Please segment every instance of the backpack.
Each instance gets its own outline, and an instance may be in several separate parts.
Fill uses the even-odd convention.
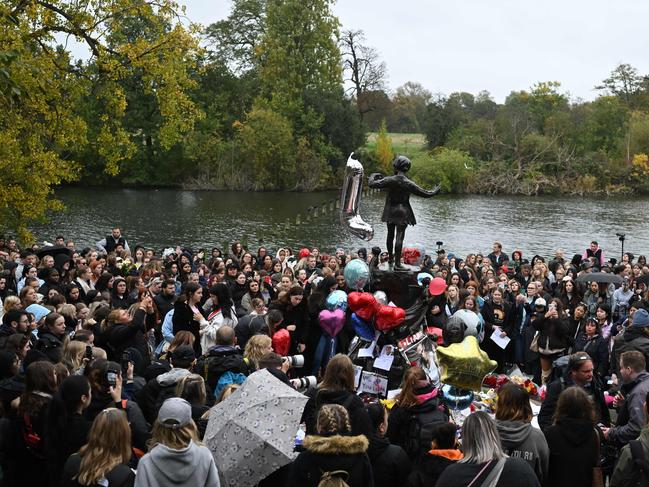
[[[404,445],[404,449],[410,458],[414,460],[424,453],[428,451],[431,447],[434,426],[441,422],[448,421],[443,412],[436,408],[429,411],[411,414],[406,440]]]
[[[222,374],[218,381],[217,385],[214,391],[214,397],[218,399],[220,396],[223,389],[229,385],[234,384],[241,385],[245,381],[246,377],[243,373],[234,373],[230,371],[226,371],[226,372]]]
[[[320,480],[317,487],[349,487],[349,484],[347,482],[349,475],[348,471],[342,470],[336,470],[334,471],[326,471],[322,473]]]
[[[649,460],[647,460],[642,443],[637,440],[631,440],[629,444],[632,457],[633,467],[634,467],[633,471],[635,475],[635,483],[629,485],[640,487],[649,485]]]

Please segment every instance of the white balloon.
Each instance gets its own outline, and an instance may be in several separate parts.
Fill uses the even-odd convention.
[[[380,303],[384,305],[387,304],[387,296],[385,292],[380,290],[376,291],[373,295],[376,300]]]

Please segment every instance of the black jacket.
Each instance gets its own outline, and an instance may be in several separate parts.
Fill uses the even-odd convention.
[[[36,344],[35,349],[45,354],[51,362],[56,363],[61,361],[63,350],[63,343],[61,338],[48,331],[40,333]]]
[[[421,420],[417,417],[426,418],[425,424],[441,422],[447,422],[449,418],[448,413],[438,397],[434,397],[426,400],[420,404],[409,408],[404,408],[395,404],[390,412],[388,425],[387,436],[392,444],[401,446],[406,452],[412,461],[417,460],[430,449],[431,444],[421,445],[412,445],[412,435],[416,430],[415,424]],[[416,392],[420,394],[426,389],[417,389]],[[428,387],[432,391],[432,385]]]
[[[146,366],[150,361],[150,352],[148,343],[145,334],[147,331],[155,326],[155,314],[147,314],[143,309],[137,309],[130,324],[113,323],[105,332],[105,339],[108,345],[108,354],[110,359],[119,362],[124,351],[128,348],[135,348],[142,356]]]
[[[407,477],[411,469],[410,461],[405,451],[400,447],[396,445],[391,445],[388,439],[374,434],[369,439],[369,446],[367,452],[372,468],[375,487],[393,487],[397,485]]]
[[[206,385],[208,400],[213,398],[213,394],[220,378],[225,372],[240,373],[247,375],[250,373],[250,369],[244,360],[242,352],[240,348],[226,345],[216,345],[210,349],[207,353],[199,358],[195,368],[196,372],[204,378]]]
[[[63,468],[67,460],[72,454],[77,452],[88,440],[88,434],[92,423],[81,415],[76,413],[69,416],[63,428],[55,439],[51,429],[46,438],[46,451],[49,474],[52,481],[51,485],[54,486],[60,485],[59,481],[63,472]]]
[[[237,340],[237,344],[243,351],[248,341],[253,335],[264,334],[268,335],[268,328],[265,316],[263,315],[252,315],[248,314],[240,319],[235,326],[235,332]]]
[[[136,395],[136,400],[146,420],[151,424],[156,420],[158,412],[163,402],[169,398],[175,396],[175,390],[178,383],[182,378],[191,373],[189,370],[181,368],[173,368],[168,372],[161,374],[154,379],[149,381]]]
[[[545,431],[546,438],[550,452],[549,469],[549,478],[547,484],[553,487],[592,487],[592,470],[598,458],[596,433],[592,422],[582,419],[562,419]]]
[[[414,466],[412,471],[407,478],[407,487],[426,487],[435,486],[437,481],[445,469],[449,466],[454,464],[462,457],[459,450],[436,450],[430,452],[424,456],[418,464]],[[442,453],[451,454],[457,452],[457,459],[452,459]]]
[[[630,326],[625,329],[623,333],[611,338],[614,342],[613,347],[613,352],[611,356],[611,370],[619,376],[619,359],[622,353],[628,351],[640,351],[645,357],[647,370],[649,371],[649,337],[643,332],[644,328],[639,328]]]
[[[317,487],[324,473],[344,470],[348,475],[345,482],[351,487],[374,487],[370,462],[366,452],[368,445],[368,441],[365,436],[343,436],[339,435],[329,436],[314,436],[306,436],[304,443],[304,449],[293,462],[289,476],[288,487]]]
[[[175,295],[167,296],[162,292],[154,297],[154,301],[157,307],[161,319],[165,319],[164,318],[170,310],[174,308],[174,304],[176,297]]]
[[[538,337],[538,342],[540,353],[542,349],[546,348],[546,344],[549,344],[549,349],[556,350],[565,350],[570,346],[571,342],[569,335],[569,328],[567,320],[563,318],[546,318],[544,314],[532,322],[535,329],[539,332]]]
[[[189,306],[186,302],[177,302],[174,306],[174,313],[172,321],[173,325],[173,333],[174,335],[183,330],[190,331],[195,336],[194,349],[196,356],[200,356],[202,353],[201,347],[200,326],[200,322],[194,320],[194,314]]]
[[[600,379],[608,375],[609,361],[608,344],[599,334],[589,339],[585,333],[581,333],[577,338],[574,344],[573,352],[582,351],[586,352],[593,360],[595,371],[599,375]]]
[[[515,458],[507,458],[498,482],[496,487],[539,487],[540,483],[529,464],[523,460]],[[460,463],[456,463],[447,467],[440,476],[436,485],[444,487],[467,487],[486,464]],[[480,480],[473,485],[478,486],[482,484]]]
[[[548,385],[545,399],[542,403],[538,418],[538,423],[541,430],[545,432],[552,424],[552,420],[557,404],[559,396],[565,388],[576,385],[567,373],[564,377],[553,381]],[[592,397],[598,421],[607,426],[610,425],[610,414],[604,396],[602,389],[595,375],[591,385],[583,389]]]
[[[106,480],[108,480],[110,487],[133,487],[135,479],[135,475],[128,465],[120,464],[112,469],[106,476]],[[62,487],[82,487],[74,478],[78,475],[81,463],[81,458],[77,453],[69,458],[64,467]]]
[[[151,436],[151,428],[149,424],[146,420],[139,406],[135,401],[127,400],[123,400],[118,403],[114,403],[109,393],[92,388],[91,405],[84,411],[84,415],[89,421],[93,421],[96,416],[103,410],[110,407],[114,407],[125,411],[131,428],[132,436],[132,445],[144,451],[147,450],[146,444]]]
[[[316,422],[318,413],[321,406],[325,404],[337,404],[342,405],[348,410],[353,435],[363,434],[369,436],[372,432],[371,421],[362,401],[356,394],[346,391],[315,390],[313,394],[306,403],[302,417],[302,422],[306,422],[306,433],[311,435],[316,433]]]

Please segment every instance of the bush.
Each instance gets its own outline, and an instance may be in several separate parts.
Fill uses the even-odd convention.
[[[416,157],[413,161],[413,165],[412,174],[414,179],[425,187],[431,187],[439,183],[444,192],[451,193],[463,192],[471,180],[474,169],[474,162],[469,155],[464,152],[458,150],[445,148],[441,147],[434,150],[432,153]]]

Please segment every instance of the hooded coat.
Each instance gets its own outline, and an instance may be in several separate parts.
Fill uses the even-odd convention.
[[[184,368],[172,368],[170,371],[157,376],[154,380],[149,381],[138,393],[136,397],[138,403],[147,421],[152,424],[155,420],[160,407],[165,400],[175,395],[175,390],[176,386],[181,379],[192,373]]]
[[[372,468],[375,487],[393,487],[398,484],[407,477],[411,470],[411,463],[405,451],[399,446],[390,444],[389,439],[374,434],[369,439],[369,446],[367,452]]]
[[[368,446],[368,440],[364,435],[352,436],[343,436],[339,435],[327,436],[308,435],[304,440],[304,449],[293,462],[287,487],[317,487],[324,473],[328,472],[345,471],[348,475],[346,482],[350,487],[374,487],[372,470],[369,459],[366,453]]]
[[[142,457],[139,462],[135,482],[135,487],[147,487],[151,486],[164,487],[182,486],[203,487],[221,487],[217,469],[212,456],[208,448],[196,445],[192,440],[186,448],[177,451],[160,444],[156,445],[150,452]]]
[[[644,328],[630,326],[624,330],[624,332],[616,336],[614,339],[613,351],[611,357],[611,369],[619,378],[619,359],[622,353],[629,351],[640,351],[645,357],[647,367],[649,367],[649,336],[643,332]]]
[[[592,469],[596,466],[598,459],[597,438],[593,423],[585,419],[564,418],[557,421],[557,423],[547,429],[545,434],[550,451],[549,466],[549,475],[547,485],[554,487],[592,487]]]
[[[455,449],[438,449],[429,451],[428,453],[410,474],[407,478],[407,487],[425,487],[434,486],[445,469],[463,458],[462,451]]]
[[[530,423],[521,421],[504,421],[496,420],[497,427],[501,440],[501,444],[506,454],[513,458],[518,458],[527,461],[536,474],[542,484],[547,477],[548,473],[549,451],[546,439],[541,431],[533,427]]]

